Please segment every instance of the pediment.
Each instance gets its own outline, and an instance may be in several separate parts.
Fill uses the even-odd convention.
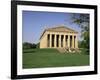
[[[51,28],[47,29],[47,31],[51,31],[64,32],[77,32],[75,30],[68,28],[64,26],[60,26],[60,27]]]

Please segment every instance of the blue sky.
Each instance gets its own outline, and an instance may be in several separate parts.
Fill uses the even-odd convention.
[[[33,11],[23,11],[22,16],[22,38],[23,42],[38,43],[39,41],[39,37],[40,39],[41,33],[45,30],[43,29],[49,28],[56,27],[54,26],[64,25],[69,28],[73,29],[79,32],[80,35],[81,33],[80,34],[81,30],[78,25],[75,24],[71,22],[72,14],[73,13],[69,13],[55,12],[47,12]],[[81,39],[79,34],[78,39]]]

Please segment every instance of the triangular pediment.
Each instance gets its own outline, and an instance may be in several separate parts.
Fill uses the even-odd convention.
[[[74,30],[64,26],[59,26],[61,27],[56,27],[47,29],[47,31],[52,31],[65,32],[77,32]]]

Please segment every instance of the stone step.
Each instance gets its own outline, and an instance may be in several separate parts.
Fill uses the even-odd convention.
[[[57,48],[57,50],[61,53],[66,53],[70,52],[74,53],[75,52],[79,52],[81,50],[73,48],[68,48],[64,47],[66,48]]]
[[[69,51],[65,48],[57,48],[57,49],[60,53],[64,53]]]

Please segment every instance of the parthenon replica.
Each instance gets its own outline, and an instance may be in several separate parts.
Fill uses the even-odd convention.
[[[45,29],[40,38],[40,48],[66,48],[64,47],[69,48],[78,48],[78,37],[77,39],[78,32],[72,29],[68,28],[64,26],[60,26],[58,27],[57,27]]]

